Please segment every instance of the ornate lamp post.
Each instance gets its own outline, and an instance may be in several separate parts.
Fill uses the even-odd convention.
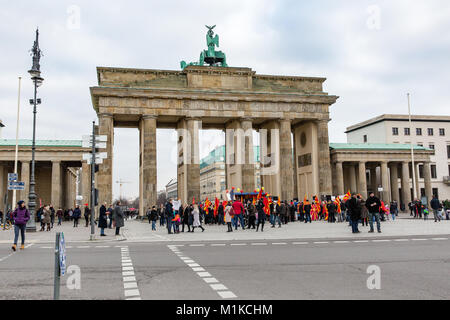
[[[38,41],[39,33],[38,28],[36,31],[36,39],[33,46],[31,50],[32,58],[33,62],[31,70],[28,71],[34,84],[34,99],[30,99],[30,102],[33,106],[33,126],[32,149],[31,172],[30,180],[29,193],[29,197],[28,206],[30,214],[30,219],[27,225],[27,231],[35,232],[36,230],[35,212],[36,206],[35,181],[35,146],[36,126],[36,122],[37,104],[41,104],[41,99],[37,99],[37,89],[42,83],[44,79],[39,75],[41,75],[40,66],[39,61],[40,63],[41,52]]]

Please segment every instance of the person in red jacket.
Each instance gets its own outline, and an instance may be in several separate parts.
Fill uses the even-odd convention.
[[[233,219],[233,223],[236,231],[238,228],[238,221],[240,221],[240,224],[243,230],[245,230],[244,215],[243,217],[244,209],[243,205],[239,200],[235,200],[237,201],[234,201],[232,206],[234,211],[235,215]]]

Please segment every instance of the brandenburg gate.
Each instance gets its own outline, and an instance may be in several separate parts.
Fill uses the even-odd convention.
[[[108,136],[107,149],[108,157],[100,166],[97,178],[97,186],[99,190],[99,203],[112,202],[112,176],[114,127],[138,128],[140,133],[140,210],[141,214],[157,202],[157,147],[156,128],[172,128],[178,131],[178,162],[177,166],[178,196],[184,202],[191,203],[192,199],[200,201],[199,129],[219,129],[225,131],[227,188],[238,187],[245,191],[252,191],[258,186],[254,185],[255,165],[253,161],[253,141],[251,131],[256,130],[260,135],[261,183],[267,192],[284,200],[316,195],[332,195],[332,188],[328,128],[330,106],[335,103],[338,97],[329,95],[323,91],[324,78],[289,76],[260,75],[248,68],[227,67],[225,63],[211,62],[212,66],[203,65],[214,52],[205,50],[200,64],[182,62],[183,69],[179,71],[101,67],[97,68],[98,86],[90,88],[93,106],[99,117],[99,134]]]

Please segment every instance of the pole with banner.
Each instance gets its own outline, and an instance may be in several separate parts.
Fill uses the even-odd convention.
[[[60,277],[65,275],[66,269],[66,253],[65,244],[64,233],[58,232],[57,234],[56,232],[55,251],[54,277],[54,300],[59,300],[60,294]]]

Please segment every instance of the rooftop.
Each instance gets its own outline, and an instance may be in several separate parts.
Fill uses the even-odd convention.
[[[345,133],[349,133],[380,122],[387,121],[409,121],[409,115],[391,114],[383,114],[383,115],[361,122],[347,128]],[[414,122],[450,122],[450,116],[446,116],[420,115],[412,115],[411,119]]]
[[[82,140],[36,140],[36,147],[82,147]],[[15,146],[16,144],[16,140],[14,139],[0,139],[0,146]],[[27,147],[32,145],[32,140],[30,139],[19,139],[19,146]]]
[[[337,150],[411,150],[411,144],[372,144],[362,143],[358,144],[346,143],[330,143],[330,149]],[[414,145],[414,150],[419,151],[431,151],[433,150],[418,145]]]

